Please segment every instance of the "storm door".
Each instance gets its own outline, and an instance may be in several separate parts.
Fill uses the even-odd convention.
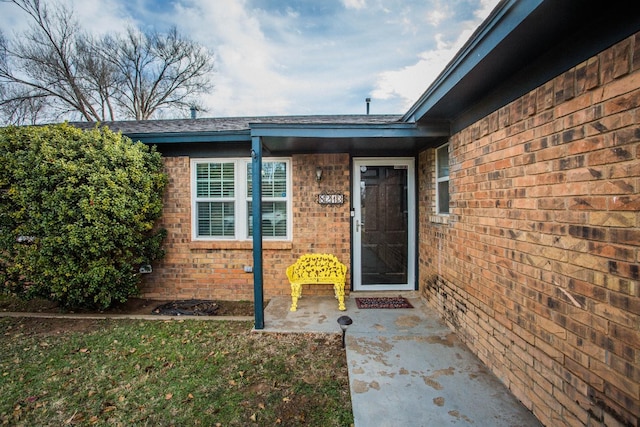
[[[415,290],[415,197],[414,158],[386,158],[384,159],[353,159],[353,240],[354,244],[353,275],[354,291],[386,290]]]

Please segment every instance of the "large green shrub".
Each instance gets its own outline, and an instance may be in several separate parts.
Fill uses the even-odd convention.
[[[141,143],[134,143],[129,139],[104,127],[83,131],[66,124],[41,127],[9,127],[0,129],[0,283],[14,291],[46,297],[68,306],[107,307],[116,301],[123,302],[138,291],[140,265],[149,263],[162,256],[161,241],[165,232],[154,226],[162,211],[162,195],[166,182],[160,154]]]

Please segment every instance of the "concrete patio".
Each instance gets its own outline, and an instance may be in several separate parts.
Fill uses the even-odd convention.
[[[353,294],[346,300],[347,312],[338,311],[336,300],[330,297],[303,297],[298,304],[298,312],[289,312],[290,298],[276,298],[271,300],[265,310],[265,332],[318,332],[341,333],[336,318],[346,314],[354,320],[347,332],[346,349],[355,427],[468,425],[485,426],[541,426],[539,422],[473,354],[421,299],[416,292],[402,292],[415,308],[411,309],[358,309],[354,297],[367,296],[397,296],[398,293]]]

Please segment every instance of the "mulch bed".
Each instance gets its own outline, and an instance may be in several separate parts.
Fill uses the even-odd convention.
[[[0,312],[60,313],[65,314],[73,313],[78,314],[106,314],[131,315],[160,314],[167,315],[214,316],[254,316],[253,301],[202,300],[156,300],[132,297],[124,303],[119,303],[105,310],[85,308],[79,308],[73,309],[60,307],[57,303],[43,299],[37,298],[26,300],[14,296],[0,295]],[[168,314],[172,310],[179,310],[183,313]]]
[[[411,304],[406,298],[402,297],[357,297],[355,299],[358,309],[390,309],[413,308]]]
[[[192,299],[194,300],[187,300],[173,301],[160,305],[153,310],[151,314],[177,316],[183,315],[192,316],[215,316],[221,305],[214,301]]]

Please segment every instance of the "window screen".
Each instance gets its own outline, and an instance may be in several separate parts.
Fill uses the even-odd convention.
[[[264,237],[287,237],[287,204],[286,200],[287,194],[287,162],[263,162],[262,169],[262,232]],[[253,236],[252,211],[252,203],[250,200],[252,196],[252,183],[251,185],[252,172],[251,168],[247,168],[247,208],[249,213],[248,224],[249,236]]]
[[[449,208],[450,197],[449,188],[449,144],[439,147],[436,151],[436,179],[437,183],[436,188],[436,209],[438,214],[449,214]]]
[[[198,237],[235,237],[235,209],[233,200],[235,193],[235,163],[197,163],[196,168],[196,228]]]

